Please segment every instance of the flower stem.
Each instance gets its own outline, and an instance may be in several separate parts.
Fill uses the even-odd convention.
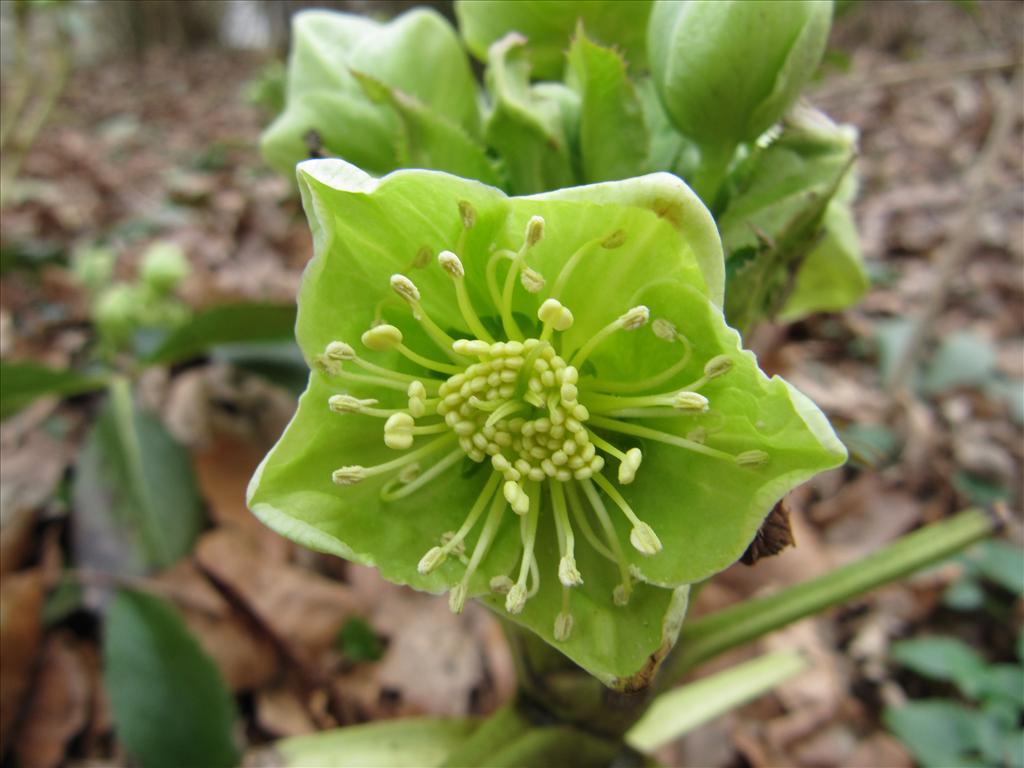
[[[702,662],[798,620],[812,615],[945,559],[995,531],[1001,522],[994,514],[977,509],[969,509],[948,520],[927,526],[896,541],[872,555],[816,578],[764,597],[747,601],[689,622],[683,627],[676,651],[667,661],[661,680],[663,685],[671,683]]]

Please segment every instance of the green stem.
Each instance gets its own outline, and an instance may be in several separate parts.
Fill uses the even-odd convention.
[[[810,616],[945,559],[975,542],[993,533],[1001,522],[992,514],[976,508],[959,513],[949,520],[927,526],[896,541],[885,548],[865,558],[811,580],[764,597],[747,601],[684,624],[676,651],[666,662],[661,679],[662,685],[677,680],[700,663],[803,618]]]
[[[720,145],[705,145],[700,147],[700,163],[690,182],[693,189],[701,198],[710,209],[715,210],[715,202],[729,169],[730,164],[738,146],[732,142]]]

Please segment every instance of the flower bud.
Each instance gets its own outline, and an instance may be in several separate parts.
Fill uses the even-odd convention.
[[[679,130],[703,145],[735,147],[739,142],[753,141],[783,115],[812,75],[824,51],[831,22],[831,3],[808,0],[774,0],[770,2],[720,2],[716,0],[691,0],[685,3],[663,1],[655,3],[648,26],[649,55],[653,78],[664,107]]]
[[[158,242],[150,246],[143,255],[140,274],[143,283],[157,293],[167,293],[173,290],[190,272],[190,266],[181,247],[174,243],[168,242]]]
[[[127,338],[137,325],[139,300],[135,289],[127,284],[119,283],[106,289],[100,296],[94,311],[94,320],[101,335],[115,343],[119,343]]]

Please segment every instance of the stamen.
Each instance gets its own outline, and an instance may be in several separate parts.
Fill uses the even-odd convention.
[[[428,469],[420,474],[412,481],[396,490],[386,488],[381,491],[380,498],[386,502],[395,501],[410,495],[441,474],[463,458],[465,454],[461,448],[456,448]]]
[[[384,442],[388,447],[398,450],[405,450],[411,447],[415,435],[427,435],[445,433],[449,428],[443,421],[432,425],[416,426],[413,417],[405,411],[397,411],[387,418],[384,428]]]
[[[631,331],[643,326],[649,318],[649,310],[646,306],[640,305],[632,308],[599,331],[592,337],[579,349],[573,354],[570,364],[579,369],[582,364],[598,345],[612,333],[619,329]]]
[[[519,340],[523,338],[521,330],[512,315],[512,295],[516,278],[523,263],[526,252],[542,238],[544,230],[544,219],[539,216],[532,216],[527,225],[524,244],[514,258],[506,274],[500,304],[502,323],[507,337],[512,340]]]
[[[712,358],[705,364],[703,376],[682,389],[691,390],[696,390],[711,380],[719,377],[727,373],[732,369],[734,364],[732,359],[726,355],[719,355]]]
[[[588,396],[587,401],[596,412],[608,414],[612,412],[621,410],[663,406],[667,406],[686,413],[706,413],[709,408],[709,401],[705,396],[687,389],[654,395],[632,396],[613,395],[595,392]]]
[[[333,412],[341,414],[356,413],[381,417],[388,417],[398,412],[397,409],[384,409],[371,407],[379,402],[375,399],[362,399],[346,394],[337,394],[329,397],[328,402],[329,407]]]
[[[551,298],[560,298],[563,291],[579,261],[595,247],[599,246],[607,250],[618,248],[625,242],[626,236],[624,230],[617,230],[608,235],[585,242],[565,261],[550,293]]]
[[[491,254],[488,260],[485,272],[487,285],[493,306],[499,307],[501,303],[501,292],[499,288],[496,273],[498,261],[502,259],[515,259],[516,252],[506,249],[499,249]]]
[[[632,579],[629,568],[610,517],[593,483],[588,480],[584,480],[580,483],[593,509],[604,532],[607,544],[613,554],[620,571],[621,583],[614,589],[613,598],[616,605],[623,606],[627,604],[632,590]]]
[[[639,392],[652,389],[671,379],[683,370],[689,363],[692,353],[692,346],[687,338],[676,331],[675,326],[663,319],[656,319],[652,325],[656,335],[669,341],[678,341],[684,345],[685,350],[681,358],[669,367],[661,372],[645,379],[626,382],[611,382],[598,379],[591,379],[586,382],[587,389],[610,393],[622,393]],[[672,337],[665,339],[670,331]]]
[[[634,547],[642,554],[649,556],[656,554],[661,551],[662,545],[659,539],[651,527],[637,516],[615,486],[601,474],[595,474],[593,479],[616,504],[633,525],[630,535],[630,540]]]
[[[518,579],[506,597],[505,608],[511,614],[517,614],[521,612],[527,599],[526,581],[531,569],[535,565],[534,556],[534,549],[539,513],[539,492],[534,492],[527,514],[520,519],[520,534],[524,549],[522,557]]]
[[[524,266],[520,275],[520,282],[524,289],[529,293],[534,294],[538,293],[544,289],[546,282],[542,274],[528,266]]]
[[[623,485],[632,483],[642,461],[642,453],[639,448],[632,448],[627,451],[623,452],[615,446],[602,438],[591,430],[587,430],[591,442],[599,448],[620,460],[620,464],[618,472],[618,482]]]
[[[570,484],[567,496],[569,503],[569,508],[576,523],[584,535],[584,537],[593,549],[606,559],[614,563],[618,562],[614,555],[600,540],[598,536],[591,526],[585,511],[574,486]]]
[[[457,303],[464,320],[475,337],[491,343],[493,339],[478,317],[471,303],[465,283],[465,271],[461,261],[455,253],[445,250],[438,255],[438,261],[447,273],[452,277],[455,287]]]
[[[540,340],[546,342],[551,338],[553,331],[561,332],[567,330],[572,326],[574,319],[571,311],[563,305],[556,299],[549,298],[542,303],[537,313],[538,317],[544,324]]]
[[[462,368],[455,365],[434,361],[410,349],[403,344],[403,335],[400,329],[392,325],[386,324],[380,324],[371,328],[361,336],[361,343],[373,351],[385,351],[394,349],[411,361],[429,370],[449,375],[460,372]]]
[[[390,280],[392,289],[411,306],[413,316],[421,325],[434,342],[447,354],[451,356],[454,339],[442,330],[429,316],[423,309],[420,302],[421,296],[419,291],[415,284],[405,276],[400,274],[393,274]]]
[[[345,362],[354,362],[360,367],[374,375],[373,379],[394,380],[391,388],[395,388],[393,383],[398,383],[403,389],[408,382],[416,380],[415,376],[396,372],[369,362],[357,356],[353,348],[347,343],[340,341],[332,341],[327,346],[323,356],[328,361],[329,373],[335,376],[358,381],[357,375],[349,373],[341,366]],[[360,377],[371,383],[368,377]]]
[[[556,527],[560,548],[560,559],[558,571],[560,581],[566,587],[578,586],[583,583],[582,577],[577,567],[574,555],[574,536],[571,524],[569,520],[562,482],[556,481],[550,481],[549,486]]]
[[[452,589],[449,595],[449,607],[455,613],[460,613],[463,609],[468,590],[468,586],[470,579],[486,554],[499,527],[503,513],[506,507],[505,500],[501,494],[495,494],[492,500],[489,512],[483,528],[475,546],[462,579],[456,587]]]
[[[420,574],[426,575],[442,564],[450,553],[457,550],[475,525],[487,504],[494,495],[501,476],[493,472],[488,479],[470,510],[462,525],[442,546],[434,547],[426,553],[420,561],[417,568]]]
[[[647,438],[723,460],[734,461],[734,456],[724,451],[718,450],[688,439],[640,425],[609,418],[599,415],[592,415],[590,421],[591,426],[598,427],[642,438]]]
[[[758,467],[764,465],[770,458],[768,453],[762,450],[754,449],[739,453],[735,458],[736,464],[743,467]]]
[[[503,484],[503,493],[506,500],[516,514],[521,516],[527,514],[530,508],[531,500],[518,481],[508,480]]]
[[[368,477],[388,473],[401,468],[452,444],[456,439],[456,435],[450,434],[439,438],[401,457],[378,465],[367,467],[359,465],[352,465],[339,468],[332,473],[332,478],[335,483],[341,485],[350,485],[360,482]]]
[[[411,415],[415,418],[421,418],[427,411],[426,387],[421,381],[417,380],[410,383],[406,389],[406,394],[408,398],[408,408]]]
[[[554,625],[553,634],[555,640],[559,642],[563,642],[569,639],[573,628],[574,622],[572,614],[569,611],[569,592],[568,588],[563,588],[563,593],[562,610],[557,614]]]

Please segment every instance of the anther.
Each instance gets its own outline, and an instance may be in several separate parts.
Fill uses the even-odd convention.
[[[335,470],[332,474],[332,479],[335,484],[346,486],[355,484],[365,479],[368,475],[365,467],[354,465],[352,466],[346,466]]]
[[[725,355],[719,355],[710,359],[706,364],[704,368],[704,376],[709,379],[723,375],[731,370],[733,366],[733,360],[729,357]]]
[[[362,399],[346,394],[338,394],[331,396],[328,400],[328,404],[331,410],[337,413],[358,413],[379,403],[374,399]]]
[[[538,318],[544,323],[551,326],[555,330],[560,331],[564,331],[571,327],[574,319],[570,310],[563,305],[556,299],[549,298],[543,302],[541,306],[538,310]]]
[[[422,382],[418,381],[410,382],[407,388],[408,404],[408,408],[410,413],[413,418],[419,418],[423,416],[426,410],[426,389]]]
[[[389,324],[382,324],[373,327],[362,334],[361,339],[362,344],[372,351],[384,351],[389,350],[401,344],[403,340],[403,333],[396,327]]]
[[[444,270],[454,279],[462,279],[465,275],[465,271],[462,262],[456,254],[447,250],[442,250],[438,256],[438,261]]]
[[[349,361],[354,360],[356,356],[353,348],[347,343],[340,341],[332,341],[325,348],[325,356],[329,359],[335,361]]]
[[[569,555],[565,555],[560,559],[558,571],[559,579],[562,584],[567,587],[574,587],[582,584],[583,580],[573,557]]]
[[[626,242],[626,235],[625,231],[620,229],[615,231],[603,239],[601,243],[601,247],[609,250],[618,248]]]
[[[621,327],[625,330],[635,330],[641,327],[647,323],[650,315],[649,309],[646,306],[640,305],[630,309],[620,317]]]
[[[524,515],[528,512],[530,504],[530,498],[522,488],[518,482],[509,480],[505,482],[503,486],[503,495],[517,515]]]
[[[505,607],[507,612],[514,615],[521,613],[525,605],[527,597],[527,591],[525,585],[517,583],[511,587],[506,596]]]
[[[463,581],[452,587],[449,593],[449,608],[452,613],[458,614],[463,611],[467,595],[467,584]]]
[[[458,202],[458,206],[463,225],[465,229],[470,229],[474,227],[476,222],[476,212],[474,207],[467,201],[463,200]]]
[[[398,450],[405,450],[413,446],[413,429],[415,425],[413,417],[409,414],[404,412],[400,412],[391,415],[384,424],[384,442],[390,448]]]
[[[496,594],[500,594],[507,595],[514,585],[514,583],[511,578],[504,574],[492,578],[489,583],[489,589]]]
[[[535,216],[531,217],[527,224],[525,237],[527,249],[532,247],[543,238],[545,225],[545,220],[540,216]]]
[[[536,294],[543,290],[546,284],[545,278],[537,271],[529,267],[524,267],[520,275],[520,280],[521,284],[526,291],[532,294]]]
[[[418,572],[422,575],[426,575],[430,573],[442,564],[447,558],[447,550],[439,546],[435,546],[426,552],[417,565]]]
[[[640,466],[642,461],[642,453],[640,449],[634,447],[627,451],[619,466],[618,473],[618,482],[623,485],[632,483],[635,478],[636,473]]]
[[[685,411],[703,413],[708,411],[709,406],[709,402],[707,398],[699,393],[687,391],[682,391],[674,394],[672,404],[674,408]]]
[[[479,357],[489,353],[491,345],[484,341],[477,339],[458,339],[453,343],[452,348],[455,353],[464,356]]]
[[[553,634],[556,641],[562,642],[566,641],[570,637],[574,623],[572,614],[567,612],[562,611],[557,614],[554,625],[554,630]]]
[[[652,330],[656,336],[666,341],[672,342],[676,340],[678,333],[676,326],[669,321],[659,317],[652,322]]]
[[[419,290],[413,282],[405,276],[400,274],[393,274],[390,279],[390,284],[393,290],[404,300],[412,305],[416,305],[420,302],[421,296]]]
[[[661,551],[662,547],[660,540],[652,529],[647,523],[640,521],[635,525],[630,534],[630,541],[634,547],[642,554],[648,556],[654,555]]]
[[[769,459],[769,454],[762,450],[756,449],[741,452],[734,458],[737,465],[745,467],[756,467],[764,465]]]

